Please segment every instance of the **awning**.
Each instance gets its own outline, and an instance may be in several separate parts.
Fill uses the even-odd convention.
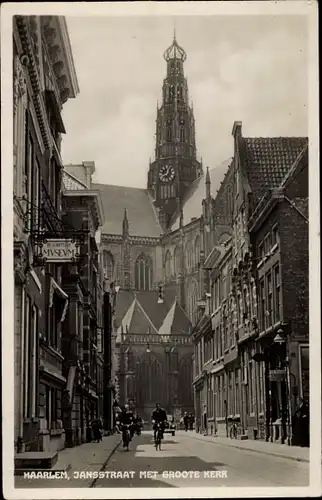
[[[66,316],[68,305],[69,300],[68,293],[67,295],[52,277],[51,276],[50,281],[49,306],[51,308],[53,305],[53,301],[54,293],[56,293],[58,297],[64,301],[64,306],[63,306],[61,315],[60,322],[63,322]]]

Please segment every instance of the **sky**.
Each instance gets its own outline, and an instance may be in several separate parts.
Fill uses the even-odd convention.
[[[65,103],[63,114],[66,132],[62,145],[62,156],[65,164],[94,160],[96,168],[94,182],[145,188],[150,157],[154,159],[154,142],[157,101],[161,102],[161,90],[166,71],[166,63],[163,58],[164,51],[172,42],[174,25],[178,42],[188,54],[183,68],[188,81],[189,97],[193,104],[196,126],[196,141],[198,158],[203,157],[203,166],[215,167],[233,155],[233,139],[231,134],[234,121],[243,121],[243,135],[248,137],[308,136],[308,56],[307,19],[301,16],[208,16],[146,17],[66,17],[80,90],[79,96]]]

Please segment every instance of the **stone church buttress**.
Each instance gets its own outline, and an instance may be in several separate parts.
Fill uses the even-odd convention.
[[[168,229],[174,214],[180,211],[185,193],[191,184],[203,174],[202,165],[196,160],[195,123],[193,110],[189,103],[188,87],[184,72],[184,62],[187,58],[185,51],[178,45],[175,35],[172,44],[164,53],[164,58],[167,64],[167,73],[163,82],[162,93],[162,106],[157,108],[155,159],[149,166],[147,187],[152,196],[159,215],[160,222],[164,229]]]

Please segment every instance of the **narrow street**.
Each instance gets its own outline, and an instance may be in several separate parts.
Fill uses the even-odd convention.
[[[175,437],[166,434],[161,451],[155,451],[151,431],[146,431],[139,437],[134,437],[129,453],[120,446],[112,456],[105,469],[106,477],[97,479],[93,487],[111,487],[211,487],[215,486],[224,487],[232,486],[241,487],[307,486],[309,481],[309,464],[296,461],[220,445],[215,443],[197,440],[192,433],[177,432]],[[116,477],[119,471],[128,471],[132,478]],[[174,473],[180,477],[173,477]]]

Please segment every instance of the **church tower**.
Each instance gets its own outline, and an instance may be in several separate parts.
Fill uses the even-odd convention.
[[[185,51],[178,45],[175,34],[172,44],[164,53],[164,58],[167,64],[167,73],[163,82],[161,107],[157,107],[155,159],[150,165],[148,175],[148,188],[154,200],[154,204],[158,210],[160,221],[166,229],[169,224],[172,216],[181,206],[181,202],[186,191],[190,184],[203,173],[202,166],[196,159],[195,124],[193,109],[189,104],[188,87],[187,81],[184,75],[184,62],[187,58]]]

